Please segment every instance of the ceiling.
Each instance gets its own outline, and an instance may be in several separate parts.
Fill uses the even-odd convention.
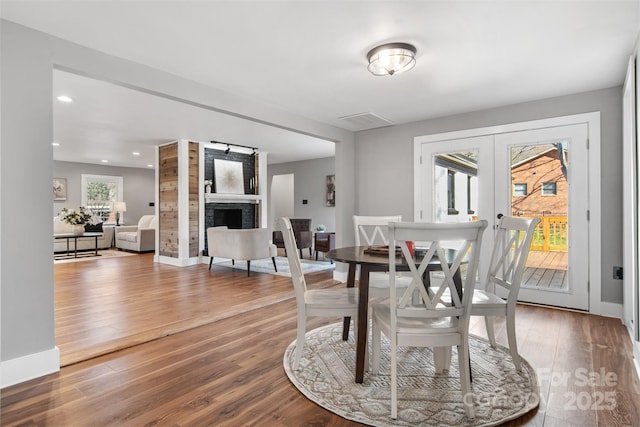
[[[416,1],[285,1],[265,0],[243,1],[62,1],[0,0],[1,17],[91,48],[168,72],[311,119],[356,132],[367,127],[340,118],[368,112],[397,124],[621,85],[639,28],[639,1],[567,1],[482,0]],[[55,71],[54,94],[66,93],[76,100],[70,104],[54,103],[56,159],[98,163],[104,158],[114,165],[144,167],[154,160],[146,157],[157,144],[181,138],[230,142],[257,147],[269,153],[270,163],[333,156],[333,143],[67,73]],[[391,77],[375,77],[366,70],[366,53],[377,44],[396,41],[412,43],[417,47],[417,64],[412,71]]]

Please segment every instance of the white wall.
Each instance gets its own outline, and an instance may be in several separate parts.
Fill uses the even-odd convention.
[[[486,110],[428,120],[375,130],[356,133],[355,190],[357,196],[355,210],[358,214],[381,215],[388,213],[391,207],[405,219],[413,219],[413,160],[413,137],[453,131],[476,128],[597,111],[601,112],[602,227],[602,254],[601,301],[622,304],[622,281],[613,279],[613,266],[622,266],[622,87],[606,89],[535,101]]]

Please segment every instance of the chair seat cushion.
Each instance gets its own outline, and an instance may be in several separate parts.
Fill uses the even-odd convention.
[[[137,242],[137,233],[135,232],[120,232],[115,236],[117,236],[117,240],[121,240],[134,243]]]
[[[388,289],[390,284],[389,274],[383,273],[374,272],[370,273],[369,280],[369,288],[383,288]],[[407,288],[411,284],[412,278],[408,276],[403,276],[401,275],[396,277],[396,281],[395,282],[396,288]]]

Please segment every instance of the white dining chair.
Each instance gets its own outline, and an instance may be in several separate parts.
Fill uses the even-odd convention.
[[[390,340],[391,378],[391,418],[397,419],[398,387],[397,349],[400,346],[409,347],[433,347],[435,372],[440,372],[450,364],[452,346],[457,346],[462,398],[467,418],[475,418],[470,374],[468,336],[469,317],[478,264],[479,252],[483,232],[487,225],[486,220],[464,223],[389,223],[389,245],[400,246],[413,280],[407,289],[397,289],[395,280],[396,264],[395,251],[390,251],[389,260],[390,282],[389,303],[373,305],[372,373],[379,373],[381,354],[381,332]],[[430,262],[439,262],[444,278],[437,287],[431,287],[433,294],[427,291],[426,272]],[[407,241],[423,241],[428,247],[423,258],[416,261],[410,254]],[[460,245],[454,260],[447,261],[444,242],[459,241]],[[464,291],[460,299],[453,277],[457,272],[461,273]],[[442,304],[442,298],[446,291],[450,296],[451,304]],[[415,299],[414,292],[420,293],[421,298]]]
[[[355,236],[355,246],[371,246],[380,245],[384,246],[388,245],[388,224],[392,222],[402,222],[402,215],[382,216],[367,216],[353,215],[353,219]],[[389,273],[383,272],[371,272],[369,278],[369,298],[389,297]],[[410,277],[402,273],[398,273],[398,277],[396,283],[396,287],[408,287],[411,281]]]
[[[484,281],[477,286],[473,293],[471,316],[484,316],[488,337],[492,347],[497,348],[494,330],[494,318],[498,316],[506,317],[506,327],[509,347],[515,368],[519,371],[521,370],[521,362],[517,347],[515,324],[515,318],[516,304],[535,227],[541,220],[537,218],[519,218],[503,216],[499,222],[491,257],[488,273]]]
[[[306,321],[308,317],[351,317],[355,320],[353,324],[357,324],[358,302],[358,288],[318,289],[308,289],[301,265],[299,253],[296,249],[295,238],[289,218],[282,217],[278,219],[277,224],[278,228],[282,233],[295,294],[297,307],[297,331],[296,348],[293,369],[297,371],[302,356],[306,331]]]

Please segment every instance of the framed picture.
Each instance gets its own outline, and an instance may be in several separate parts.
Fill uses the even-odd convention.
[[[245,194],[243,172],[243,164],[240,162],[218,159],[214,159],[215,191],[222,194]]]
[[[326,188],[327,186],[326,195],[326,206],[333,207],[335,206],[335,175],[328,175],[326,178]]]
[[[53,178],[53,201],[67,201],[67,180],[64,178]]]

